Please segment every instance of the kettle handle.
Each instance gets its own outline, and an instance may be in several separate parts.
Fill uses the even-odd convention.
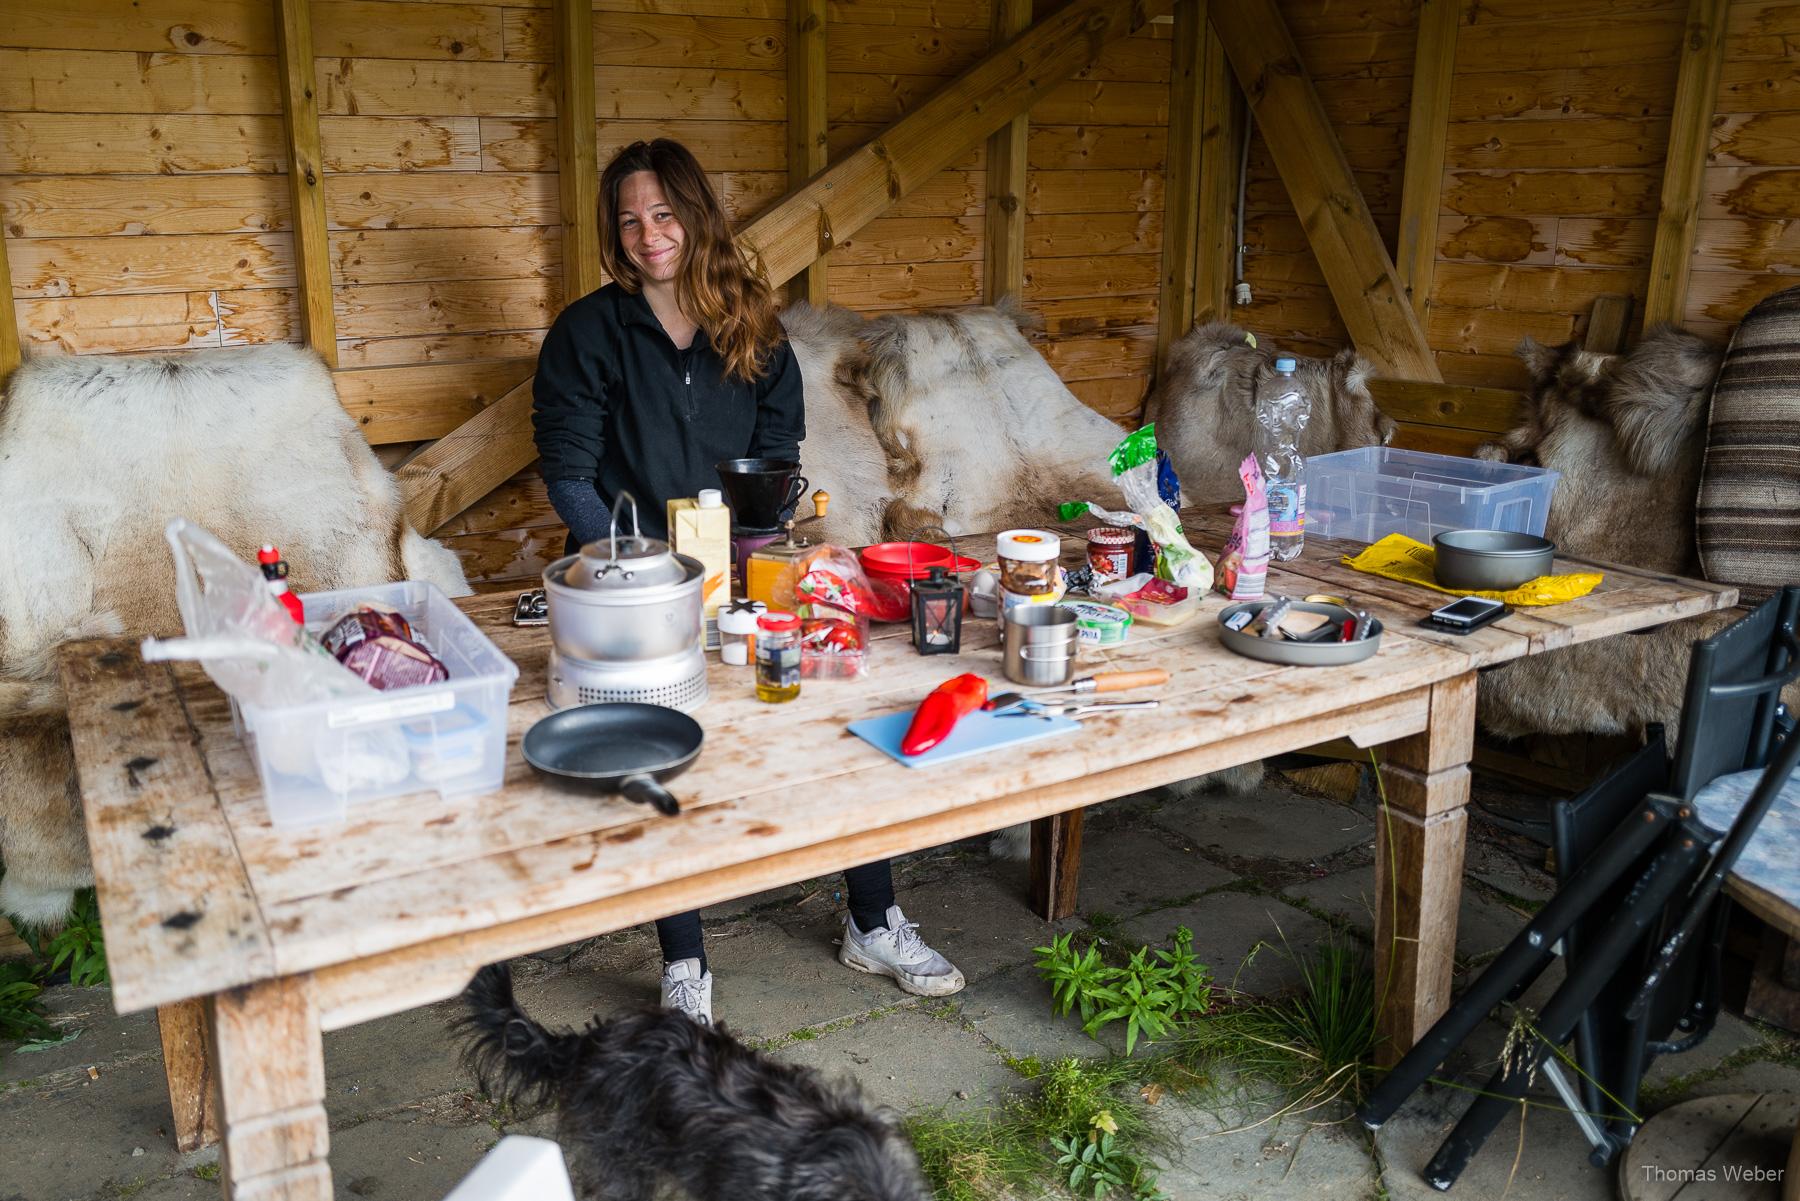
[[[630,501],[632,509],[632,539],[641,541],[641,532],[638,503],[633,495],[624,489],[616,495],[612,509],[609,531],[609,560],[616,562],[617,558],[618,518],[623,501]]]

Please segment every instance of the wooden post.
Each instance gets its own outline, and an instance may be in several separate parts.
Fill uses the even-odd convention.
[[[1357,348],[1382,373],[1399,378],[1439,382],[1442,378],[1416,315],[1411,306],[1275,0],[1237,0],[1210,6],[1209,15],[1253,110],[1339,312]]]
[[[1072,0],[1000,50],[993,51],[892,126],[765,211],[738,235],[739,243],[762,260],[772,285],[783,284],[820,256],[820,247],[843,240],[1031,106],[1071,73],[1096,59],[1106,46],[1168,9],[1174,0]],[[428,534],[531,462],[535,453],[530,422],[531,388],[524,383],[407,463],[397,474],[412,525]]]
[[[1450,1001],[1465,842],[1476,694],[1475,676],[1472,672],[1432,686],[1427,731],[1390,744],[1380,772],[1384,799],[1377,814],[1375,971],[1378,1003],[1378,1061],[1385,1066],[1395,1063],[1444,1012]]]
[[[1420,321],[1425,320],[1433,274],[1457,36],[1463,0],[1421,0],[1404,164],[1401,216],[1395,261],[1397,275]]]
[[[1596,297],[1592,304],[1587,332],[1583,342],[1583,349],[1602,354],[1615,354],[1623,349],[1629,329],[1632,300],[1630,294],[1606,294]]]
[[[601,287],[595,72],[592,0],[555,0],[556,62],[555,95],[564,292],[565,305]]]
[[[324,1106],[324,1072],[321,1028],[310,974],[276,979],[230,990],[209,1000],[221,1103],[223,1184],[226,1197],[239,1201],[332,1201],[328,1125]]]
[[[1031,908],[1047,921],[1057,921],[1072,915],[1076,908],[1085,810],[1077,808],[1032,821],[1029,888]]]
[[[1193,323],[1228,319],[1231,309],[1237,239],[1235,226],[1236,186],[1242,149],[1243,127],[1243,102],[1219,37],[1209,21],[1204,21],[1205,41],[1201,70],[1201,101],[1197,251],[1196,255]]]
[[[157,1020],[178,1149],[187,1153],[218,1142],[217,1091],[214,1086],[208,1033],[207,1006],[203,998],[157,1007]]]
[[[984,230],[984,299],[991,305],[1007,295],[1022,297],[1024,288],[1025,229],[1028,168],[1029,116],[1019,115],[989,137],[987,146]],[[1002,46],[1031,25],[1032,0],[995,0],[992,25],[993,45]]]
[[[1643,329],[1662,321],[1678,321],[1683,317],[1700,204],[1703,175],[1722,70],[1729,0],[1690,0],[1670,129],[1647,292],[1643,308]]]
[[[1180,0],[1175,9],[1170,86],[1170,115],[1167,133],[1167,162],[1160,291],[1158,306],[1156,365],[1159,378],[1165,368],[1171,346],[1193,327],[1196,312],[1197,262],[1200,223],[1201,153],[1205,129],[1205,47],[1208,36],[1205,0]]]
[[[4,384],[6,378],[22,363],[22,350],[6,250],[4,229],[0,229],[0,384]]]
[[[788,149],[790,188],[797,191],[828,165],[827,108],[827,0],[787,0],[788,30]],[[828,229],[818,257],[789,282],[789,299],[821,307],[828,301],[828,254],[831,248]]]
[[[327,219],[325,204],[309,0],[276,0],[278,65],[287,148],[287,172],[292,213],[296,278],[303,340],[332,367],[338,366]]]

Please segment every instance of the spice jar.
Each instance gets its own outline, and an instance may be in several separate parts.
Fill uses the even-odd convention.
[[[720,637],[720,660],[727,665],[743,667],[752,665],[758,618],[767,612],[767,608],[762,602],[749,600],[734,600],[720,607],[717,614],[717,626]]]
[[[1097,580],[1101,582],[1123,579],[1133,574],[1134,536],[1131,529],[1111,526],[1092,529],[1087,532],[1087,558]]]
[[[1018,596],[1031,597],[1054,592],[1059,587],[1058,562],[1061,550],[1059,537],[1055,534],[1037,530],[1015,529],[999,534],[997,548],[1001,588]]]
[[[757,617],[754,649],[756,665],[755,689],[758,700],[769,703],[782,703],[798,698],[801,688],[800,618],[793,613],[770,611]]]

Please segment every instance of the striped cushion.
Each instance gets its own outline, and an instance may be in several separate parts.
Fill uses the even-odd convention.
[[[1702,477],[1697,502],[1697,542],[1704,575],[1711,581],[1739,585],[1741,603],[1759,603],[1778,587],[1800,581],[1800,287],[1792,287],[1763,299],[1743,319],[1725,356],[1714,390]]]

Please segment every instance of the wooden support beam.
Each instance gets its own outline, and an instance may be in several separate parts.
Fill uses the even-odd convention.
[[[1421,323],[1425,319],[1433,276],[1457,35],[1464,0],[1421,0],[1404,164],[1401,215],[1395,263],[1397,274]]]
[[[798,190],[828,165],[827,92],[827,0],[787,0],[788,28],[788,147],[790,190]],[[828,300],[828,262],[824,256],[809,264],[789,284],[789,299],[822,307]]]
[[[1025,268],[1025,211],[1027,192],[1029,117],[1021,114],[989,137],[987,146],[984,233],[984,297],[988,304],[998,303],[1004,295],[1023,296]],[[1032,0],[995,0],[992,27],[993,44],[999,47],[1030,27],[1032,15]]]
[[[11,278],[6,250],[4,230],[0,230],[0,384],[4,384],[5,380],[22,361],[21,339],[13,297]]]
[[[1174,14],[1162,255],[1155,363],[1159,377],[1166,366],[1171,346],[1193,327],[1197,306],[1197,257],[1200,238],[1201,152],[1205,128],[1205,47],[1208,36],[1207,0],[1179,0]]]
[[[1024,34],[986,56],[884,132],[778,202],[738,235],[738,241],[762,262],[771,284],[778,287],[1023,112],[1068,76],[1094,61],[1107,45],[1172,7],[1174,0],[1073,0]],[[420,454],[398,474],[410,521],[428,534],[534,460],[530,384],[523,384]]]
[[[1206,37],[1201,66],[1202,93],[1200,131],[1198,221],[1193,322],[1230,319],[1236,250],[1236,185],[1244,136],[1243,101],[1218,34],[1209,21],[1202,21]]]
[[[1514,428],[1523,416],[1526,398],[1523,393],[1505,389],[1413,381],[1370,379],[1368,385],[1372,396],[1383,413],[1397,421],[1494,433],[1506,432]]]
[[[1602,354],[1615,354],[1624,349],[1628,333],[1633,299],[1629,294],[1605,294],[1595,298],[1592,305],[1586,334],[1583,343],[1583,349]]]
[[[1209,15],[1249,101],[1345,325],[1358,349],[1383,375],[1436,382],[1442,378],[1417,316],[1412,308],[1275,0],[1236,0],[1211,6]]]
[[[293,222],[295,275],[299,301],[302,339],[333,368],[338,364],[315,72],[309,0],[276,0],[277,54],[287,152],[287,174]]]
[[[593,45],[593,13],[591,0],[555,0],[554,11],[556,50],[555,79],[556,126],[565,305],[601,287],[595,60]]]
[[[1643,329],[1662,321],[1678,321],[1683,317],[1700,206],[1703,177],[1722,71],[1729,0],[1691,0],[1683,40],[1651,260],[1650,277],[1642,314]]]

